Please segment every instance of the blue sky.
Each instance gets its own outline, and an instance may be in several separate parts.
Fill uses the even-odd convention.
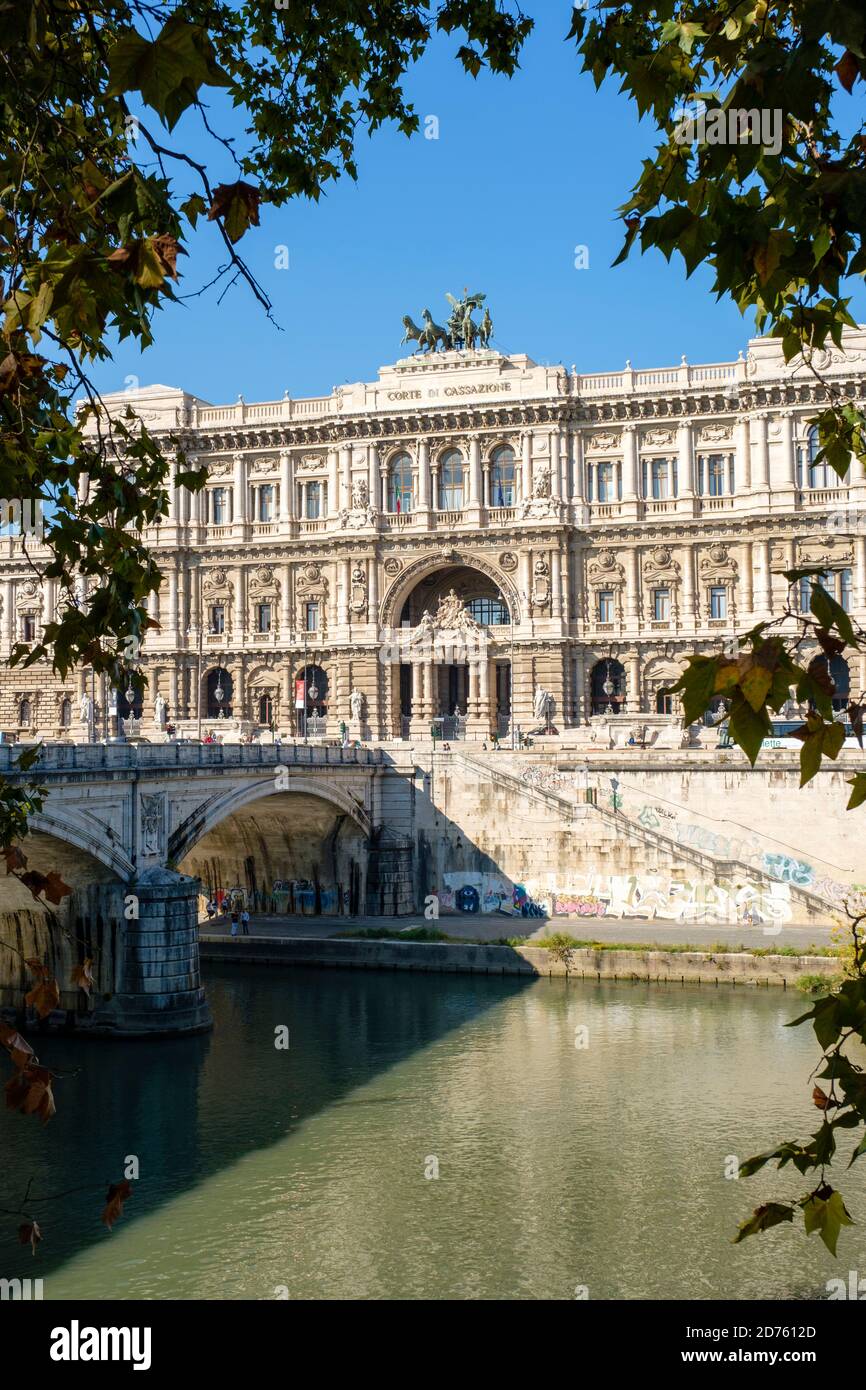
[[[375,379],[377,368],[407,353],[400,345],[404,312],[418,321],[425,306],[441,324],[447,316],[446,290],[458,295],[464,286],[487,293],[497,348],[588,371],[675,364],[684,353],[691,362],[731,360],[755,330],[731,304],[714,300],[708,273],[700,270],[688,281],[678,257],[669,264],[655,251],[611,269],[622,240],[615,209],[627,200],[644,156],[654,148],[652,124],[639,125],[632,104],[610,83],[597,94],[591,79],[580,74],[574,43],[565,43],[572,4],[549,0],[527,7],[539,16],[515,78],[468,77],[453,56],[460,39],[439,39],[409,77],[407,89],[421,117],[438,117],[439,139],[407,138],[388,128],[359,140],[359,182],[343,179],[317,204],[296,200],[279,210],[263,209],[262,227],[248,231],[239,248],[274,300],[277,331],[246,288],[237,284],[218,306],[216,289],[158,314],[155,345],[142,355],[127,342],[93,376],[102,391],[123,389],[127,376],[179,386],[214,402],[326,394],[336,383]],[[194,291],[211,278],[223,258],[215,228],[201,222],[184,260],[180,293]],[[212,121],[222,134],[240,135],[239,115],[214,103]],[[211,145],[213,183],[237,177],[227,156]],[[204,149],[185,117],[175,134]],[[577,245],[588,247],[589,269],[574,268]],[[277,246],[288,247],[289,269],[274,268]],[[196,190],[193,178],[181,172],[176,181],[185,194]]]

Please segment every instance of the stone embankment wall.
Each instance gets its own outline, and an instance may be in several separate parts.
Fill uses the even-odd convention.
[[[755,769],[719,763],[720,752],[654,755],[638,750],[576,763],[574,753],[484,753],[457,747],[416,765],[414,781],[419,903],[432,892],[445,910],[455,907],[461,887],[475,888],[481,910],[494,910],[515,894],[549,915],[585,919],[604,917],[713,923],[741,923],[748,910],[757,923],[829,925],[856,883],[866,882],[866,857],[860,847],[855,813],[844,817],[852,768],[822,773],[801,792],[796,758],[786,755],[786,765]],[[595,805],[587,804],[587,789],[595,796]]]
[[[470,973],[628,980],[681,984],[793,986],[801,975],[833,975],[840,969],[837,959],[829,957],[754,956],[746,953],[720,953],[575,949],[568,962],[554,957],[550,950],[539,947],[357,940],[256,937],[234,939],[215,935],[201,936],[201,956],[205,962],[419,971],[430,973]]]

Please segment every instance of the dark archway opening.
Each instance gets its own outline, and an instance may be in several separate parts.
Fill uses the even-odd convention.
[[[232,704],[233,684],[231,675],[221,667],[208,672],[206,688],[206,698],[207,718],[229,717],[232,713]]]
[[[597,663],[591,670],[591,695],[592,711],[593,715],[608,714],[616,714],[624,711],[626,698],[626,677],[624,668],[620,662],[614,659],[607,659]]]

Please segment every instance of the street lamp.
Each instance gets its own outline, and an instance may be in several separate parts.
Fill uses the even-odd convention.
[[[606,664],[606,677],[602,685],[602,689],[607,697],[608,702],[604,713],[609,715],[615,712],[611,702],[611,697],[615,689],[615,684],[611,677],[611,670],[609,659]]]
[[[223,703],[226,697],[222,684],[222,671],[221,664],[218,664],[218,678],[217,685],[214,691],[214,698],[217,702],[219,713],[218,717],[222,720],[225,716],[225,711],[223,707]],[[221,662],[221,656],[218,660]]]

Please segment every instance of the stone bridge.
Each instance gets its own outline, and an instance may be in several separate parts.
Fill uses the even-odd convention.
[[[89,1004],[82,992],[64,988],[61,1004],[85,1026],[132,1032],[196,1030],[207,1026],[208,1014],[198,970],[198,892],[240,887],[255,897],[271,889],[275,881],[305,882],[317,909],[335,912],[411,912],[411,850],[382,832],[381,785],[387,762],[380,749],[304,746],[166,744],[160,745],[45,745],[34,768],[24,775],[16,770],[16,749],[0,746],[0,774],[12,780],[33,779],[46,790],[42,809],[32,814],[25,849],[30,869],[56,870],[73,889],[52,919],[13,875],[0,879],[0,921],[21,954],[0,963],[0,1005],[16,1004],[30,981],[22,957],[52,958],[59,982],[64,986],[76,961],[92,956],[97,987]],[[395,853],[407,861],[389,874]]]

